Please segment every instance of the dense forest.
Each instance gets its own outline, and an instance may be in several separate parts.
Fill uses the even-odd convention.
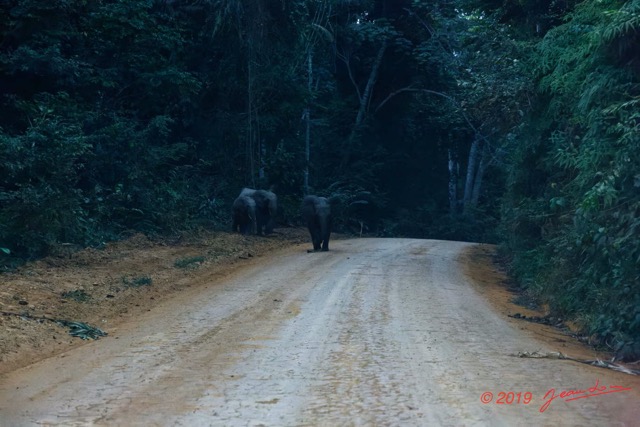
[[[230,206],[242,187],[271,188],[279,197],[279,224],[296,224],[302,195],[312,193],[331,198],[337,230],[368,235],[452,239],[499,243],[516,280],[528,294],[549,305],[551,311],[582,326],[584,333],[626,355],[640,352],[640,0],[138,0],[0,0],[0,262],[6,269],[18,262],[47,254],[56,244],[98,246],[134,231],[161,235],[196,228],[230,229]]]

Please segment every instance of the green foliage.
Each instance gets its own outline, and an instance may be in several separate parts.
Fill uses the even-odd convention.
[[[496,243],[498,239],[495,232],[499,219],[482,211],[477,211],[459,215],[451,215],[445,211],[441,211],[434,202],[411,210],[403,209],[398,212],[395,218],[385,221],[380,235],[386,237],[397,236],[404,237],[464,241],[474,241],[492,243]]]
[[[2,43],[0,50],[0,87],[3,97],[0,102],[0,240],[18,257],[40,256],[58,243],[99,244],[130,228],[152,232],[183,227],[190,215],[198,215],[203,201],[215,187],[212,177],[206,175],[196,181],[191,181],[202,162],[194,158],[196,146],[184,129],[201,87],[201,80],[188,66],[190,58],[185,50],[189,21],[175,19],[177,11],[159,10],[155,2],[55,3],[20,1],[0,4]]]
[[[362,232],[369,233],[375,232],[380,225],[380,214],[386,203],[387,199],[385,195],[375,191],[371,191],[367,190],[363,187],[343,182],[335,182],[319,195],[323,195],[329,199],[331,204],[332,219],[335,229],[343,232],[358,233]]]
[[[601,33],[602,37],[606,43],[612,43],[617,39],[622,39],[627,38],[640,30],[640,2],[636,0],[626,2],[619,8],[611,8],[603,13],[609,16],[610,20],[607,24],[603,26]]]
[[[519,134],[522,148],[512,152],[513,166],[503,210],[503,225],[506,247],[514,253],[513,269],[522,282],[550,304],[553,310],[581,321],[587,332],[598,334],[619,349],[639,338],[640,312],[640,244],[637,235],[640,225],[640,198],[637,169],[639,163],[640,133],[637,108],[640,91],[640,76],[633,67],[640,58],[622,46],[637,39],[637,2],[603,1],[581,3],[566,18],[566,22],[551,30],[539,44],[539,87],[542,93],[539,103],[540,115],[532,116]],[[626,63],[620,67],[622,57]]]
[[[294,194],[298,193],[302,186],[302,176],[300,172],[303,166],[300,155],[292,150],[291,144],[286,144],[283,142],[277,146],[273,156],[270,157],[266,167],[266,173],[273,182],[277,182],[277,192],[281,194]],[[262,187],[268,187],[267,183],[262,183]]]
[[[41,101],[23,105],[26,109],[40,112],[32,120],[31,124],[22,135],[12,136],[0,130],[0,157],[3,161],[0,165],[0,228],[0,239],[10,243],[17,253],[39,254],[44,252],[48,246],[57,242],[77,241],[88,227],[87,218],[82,191],[76,186],[83,169],[81,160],[87,154],[89,146],[78,125],[55,113],[56,100],[67,98],[65,93],[57,97],[44,97]]]

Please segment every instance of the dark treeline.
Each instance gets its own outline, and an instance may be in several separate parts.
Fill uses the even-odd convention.
[[[271,188],[278,194],[280,224],[296,223],[302,195],[312,193],[332,200],[335,230],[373,235],[442,238],[500,243],[520,284],[532,295],[548,303],[553,312],[574,319],[603,342],[627,349],[640,345],[640,50],[640,1],[514,0],[191,0],[1,0],[0,5],[0,256],[3,264],[44,255],[58,244],[98,245],[134,230],[162,234],[198,227],[231,229],[231,204],[242,187]]]

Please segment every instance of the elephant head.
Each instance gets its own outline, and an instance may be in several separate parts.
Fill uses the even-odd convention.
[[[313,251],[328,251],[328,248],[332,222],[330,204],[327,198],[310,195],[303,199],[301,210],[302,215],[307,224],[311,237],[313,245]]]
[[[233,221],[232,230],[245,234],[254,233],[256,229],[256,202],[250,197],[245,195],[241,195],[233,202],[232,209],[232,215]]]
[[[255,202],[256,222],[256,234],[262,234],[264,228],[264,234],[272,233],[274,228],[275,218],[277,211],[277,197],[273,192],[266,190],[257,190],[248,188],[244,188],[240,193],[240,197],[246,196],[251,198]]]

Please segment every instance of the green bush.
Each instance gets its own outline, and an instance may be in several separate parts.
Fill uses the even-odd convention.
[[[174,262],[174,266],[178,268],[184,268],[193,267],[195,263],[196,264],[199,264],[205,261],[205,257],[201,256],[195,256],[191,257],[188,257],[177,260]]]

